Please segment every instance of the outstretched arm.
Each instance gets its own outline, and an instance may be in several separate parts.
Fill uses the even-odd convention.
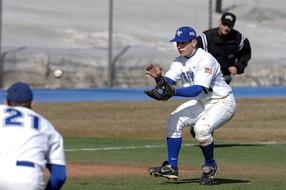
[[[190,97],[195,97],[199,95],[204,89],[205,88],[199,85],[195,85],[188,87],[176,88],[176,91],[175,96]]]

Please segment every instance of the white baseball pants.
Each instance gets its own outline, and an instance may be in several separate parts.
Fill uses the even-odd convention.
[[[171,113],[167,125],[167,137],[174,138],[182,138],[182,129],[185,127],[194,127],[195,137],[198,142],[203,146],[207,146],[213,142],[212,131],[222,126],[231,119],[234,115],[236,111],[236,102],[234,97],[232,93],[227,96],[223,98],[219,99],[213,99],[205,101],[193,100],[188,101],[178,107],[175,111]]]

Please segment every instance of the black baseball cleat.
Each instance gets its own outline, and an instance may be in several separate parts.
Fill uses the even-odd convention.
[[[215,164],[212,166],[208,166],[204,165],[202,168],[202,173],[203,171],[200,181],[200,185],[212,185],[214,182],[214,176],[216,175],[217,171],[217,165]]]
[[[164,177],[170,180],[177,180],[178,178],[178,170],[174,170],[171,165],[169,165],[168,161],[164,161],[162,165],[163,166],[157,167],[151,167],[148,169],[148,173],[151,175],[154,175],[154,177]]]

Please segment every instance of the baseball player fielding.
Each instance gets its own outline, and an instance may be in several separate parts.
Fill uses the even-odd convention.
[[[183,128],[190,127],[193,135],[199,144],[204,158],[201,177],[199,181],[200,185],[210,185],[214,184],[214,177],[217,172],[217,165],[214,156],[214,140],[213,131],[221,127],[233,117],[236,111],[236,102],[232,92],[232,88],[226,82],[221,71],[220,65],[214,57],[209,53],[201,48],[197,48],[197,37],[196,32],[192,27],[182,26],[176,30],[175,37],[169,42],[176,42],[177,49],[180,55],[174,59],[169,69],[163,76],[161,67],[154,65],[149,65],[146,69],[146,73],[156,80],[156,85],[154,89],[145,91],[147,95],[157,100],[161,100],[165,101],[174,96],[189,97],[190,99],[174,110],[169,116],[166,128],[167,139],[166,139],[168,156],[161,166],[148,168],[148,173],[156,177],[164,177],[173,180],[177,180],[179,175],[178,159],[182,143],[182,138]]]

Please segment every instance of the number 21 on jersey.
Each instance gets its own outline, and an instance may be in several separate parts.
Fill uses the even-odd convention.
[[[7,114],[5,118],[4,119],[4,127],[24,127],[24,123],[26,119],[25,120],[24,114],[20,111],[16,109],[10,107],[10,108],[5,109],[5,113]],[[30,116],[31,122],[31,127],[35,129],[38,129],[39,127],[39,117],[34,115],[28,115],[29,118]]]

